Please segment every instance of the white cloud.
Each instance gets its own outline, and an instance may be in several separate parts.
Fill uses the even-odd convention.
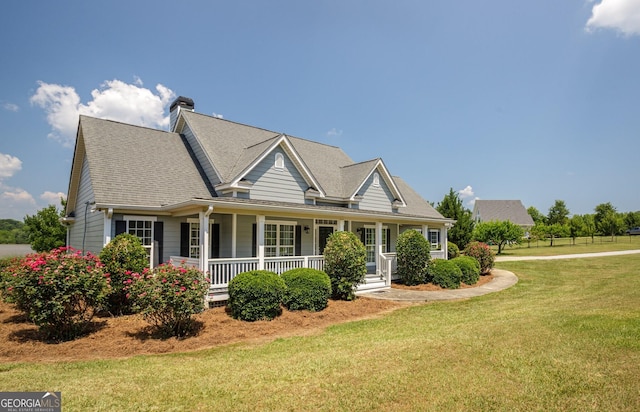
[[[461,198],[465,199],[466,198],[472,197],[474,196],[474,192],[472,187],[469,185],[462,189],[458,191],[458,192]]]
[[[16,157],[6,154],[0,153],[0,180],[4,178],[10,177],[14,175],[17,171],[21,170],[22,166],[22,161]]]
[[[343,131],[341,130],[337,130],[336,128],[332,128],[332,129],[328,131],[326,135],[329,137],[340,137],[343,133]]]
[[[479,199],[479,197],[475,196],[474,190],[473,190],[472,186],[468,185],[463,189],[459,190],[458,193],[462,201],[465,202],[468,207],[473,207],[475,203],[475,201]]]
[[[602,0],[599,4],[595,4],[592,9],[592,14],[586,25],[586,30],[589,31],[600,28],[617,30],[627,36],[634,35],[640,35],[640,1],[636,0]]]
[[[81,103],[80,98],[73,87],[39,82],[39,86],[35,93],[30,99],[31,103],[43,108],[47,114],[47,120],[53,131],[47,136],[69,147],[73,146],[80,114],[144,126],[167,129],[169,124],[169,116],[165,116],[165,109],[175,97],[175,92],[160,84],[156,86],[156,93],[142,86],[142,81],[136,77],[133,85],[117,80],[105,81],[99,89],[95,89],[91,92],[92,100],[85,104]]]
[[[61,192],[56,192],[46,191],[40,195],[40,198],[46,201],[51,205],[60,206],[60,200],[61,198],[66,199],[66,194]]]
[[[10,188],[1,194],[0,195],[0,199],[9,201],[13,203],[22,203],[31,205],[35,205],[35,200],[31,194],[22,189],[18,188]]]
[[[11,103],[4,103],[3,106],[4,109],[10,111],[15,112],[19,111],[19,106],[15,104]]]

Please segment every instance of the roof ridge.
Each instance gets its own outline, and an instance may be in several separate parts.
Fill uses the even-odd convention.
[[[363,161],[357,162],[348,165],[342,166],[340,166],[341,169],[354,166],[361,165],[368,163],[379,161],[380,161],[383,159],[380,157],[376,158]]]
[[[158,132],[160,132],[173,135],[177,135],[178,133],[168,131],[168,130],[159,129],[148,126],[144,126],[131,123],[127,123],[120,121],[111,119],[92,116],[80,114],[79,117],[79,123],[81,123],[82,117],[94,120],[103,121],[117,124],[129,127],[134,127],[148,130]]]

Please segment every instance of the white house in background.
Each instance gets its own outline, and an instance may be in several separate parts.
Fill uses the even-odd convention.
[[[523,228],[526,237],[534,226],[533,220],[520,200],[476,200],[474,206],[472,214],[472,218],[474,222],[505,221],[509,221]]]
[[[229,281],[239,272],[264,268],[279,273],[295,267],[323,268],[323,252],[328,236],[335,231],[347,230],[357,234],[366,246],[369,275],[359,291],[388,288],[395,263],[395,245],[398,234],[409,229],[419,229],[432,244],[432,257],[447,258],[447,230],[454,222],[442,216],[401,178],[392,175],[381,158],[356,163],[339,148],[267,130],[197,113],[190,98],[178,97],[170,107],[170,132],[85,116],[80,116],[65,213],[69,246],[97,253],[118,234],[127,232],[138,236],[149,253],[151,266],[168,261],[186,261],[210,273],[213,291],[224,292]]]

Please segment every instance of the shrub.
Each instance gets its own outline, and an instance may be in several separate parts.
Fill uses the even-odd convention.
[[[280,305],[283,299],[286,287],[284,280],[279,276],[272,272],[264,270],[256,270],[254,271],[244,272],[239,274],[230,281],[228,289],[229,297],[228,305],[234,318],[246,321],[253,321],[265,319],[270,320],[281,314],[281,309]]]
[[[209,288],[209,284],[203,273],[196,268],[192,267],[164,264],[155,268],[152,272],[145,268],[141,273],[133,273],[131,279],[125,280],[128,296],[132,303],[132,308],[143,315],[144,319],[153,325],[163,337],[183,337],[193,333],[195,324],[192,315],[203,311],[205,295]]]
[[[425,283],[427,265],[430,259],[430,244],[422,234],[415,230],[408,230],[399,235],[396,245],[397,259],[397,272],[400,278],[405,285],[416,285],[421,283]]]
[[[460,256],[450,260],[460,268],[462,274],[461,281],[462,282],[468,285],[473,285],[478,282],[480,274],[480,265],[476,259],[472,257],[468,256]]]
[[[447,247],[448,259],[452,259],[456,258],[460,256],[460,251],[458,246],[454,243],[450,241],[447,242]]]
[[[0,299],[8,303],[13,303],[13,299],[11,298],[10,289],[13,289],[12,285],[13,273],[15,273],[14,267],[20,264],[20,257],[8,257],[0,259]]]
[[[103,263],[105,272],[110,274],[111,284],[112,289],[108,299],[107,310],[114,315],[119,315],[132,313],[131,303],[126,297],[125,281],[131,279],[132,273],[142,273],[149,263],[149,257],[139,238],[126,232],[117,236],[108,244],[103,249],[100,254],[100,261]]]
[[[431,282],[444,288],[451,289],[456,289],[460,287],[461,278],[462,274],[461,271],[456,264],[448,260],[440,259],[434,259],[430,264],[428,269]]]
[[[464,251],[465,256],[470,256],[474,258],[479,262],[480,266],[480,273],[484,275],[489,273],[493,267],[495,258],[495,254],[486,243],[478,242],[474,241],[469,243]]]
[[[363,244],[354,233],[346,231],[338,231],[329,236],[324,252],[325,264],[324,269],[331,279],[332,296],[334,299],[347,300],[351,300],[355,299],[355,289],[357,285],[363,282],[367,271],[366,264],[366,250]]]
[[[84,255],[79,251],[63,247],[44,253],[28,255],[11,268],[13,272],[8,280],[7,291],[12,301],[36,324],[47,339],[58,341],[73,339],[85,333],[94,315],[103,305],[110,290],[108,278],[104,273],[99,259],[91,254]]]
[[[329,276],[324,272],[319,270],[307,268],[300,268],[290,270],[280,275],[286,285],[283,301],[284,306],[291,310],[301,310],[320,311],[327,307],[328,301],[331,294],[331,282]]]

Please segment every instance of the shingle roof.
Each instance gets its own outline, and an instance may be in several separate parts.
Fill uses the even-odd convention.
[[[141,206],[158,206],[176,204],[196,198],[209,199],[214,198],[202,178],[181,137],[177,134],[85,116],[80,116],[79,137],[84,145],[85,155],[90,174],[96,203],[102,203]]]
[[[475,220],[479,216],[480,221],[486,222],[493,221],[503,221],[507,220],[515,224],[525,226],[533,226],[534,224],[533,220],[525,208],[520,200],[476,200],[475,203],[473,213],[473,217]]]

